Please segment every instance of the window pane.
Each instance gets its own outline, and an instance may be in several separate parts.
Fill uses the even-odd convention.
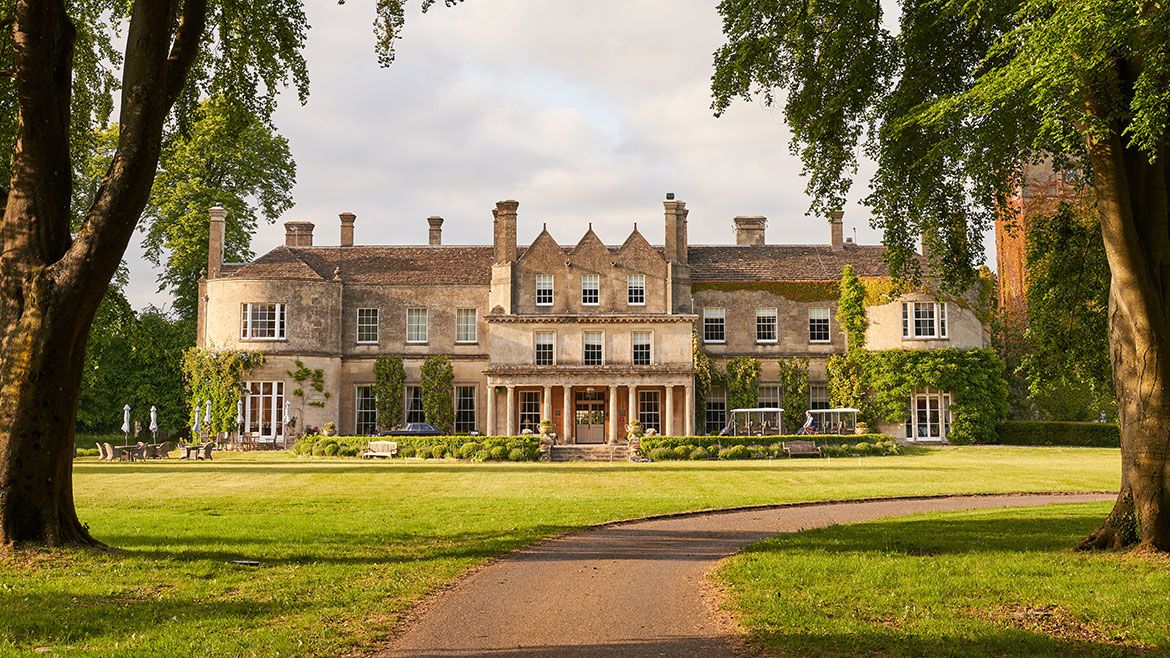
[[[241,337],[247,339],[281,339],[285,337],[284,304],[250,303],[242,305],[242,325]]]
[[[360,435],[368,435],[375,434],[377,430],[377,416],[374,390],[372,386],[358,386],[356,390],[355,413],[355,434]]]
[[[461,433],[466,433],[476,430],[476,422],[475,411],[476,407],[474,386],[457,386],[455,393],[456,414],[455,423],[455,431]]]
[[[473,343],[477,341],[477,327],[476,323],[477,315],[476,309],[457,309],[457,330],[456,341],[462,343]]]
[[[916,302],[914,305],[914,337],[935,337],[935,304],[930,302]]]
[[[427,343],[429,326],[428,309],[408,309],[407,314],[407,343]]]
[[[814,308],[809,310],[809,342],[825,343],[830,342],[830,330],[829,309],[825,308]]]
[[[581,303],[585,305],[595,305],[599,304],[599,274],[583,274],[581,280]]]
[[[765,343],[777,341],[777,308],[762,308],[756,310],[756,322],[757,342]]]
[[[827,385],[823,384],[810,384],[809,389],[809,409],[825,409],[829,408],[828,399],[828,394]]]
[[[584,348],[583,361],[585,365],[602,365],[603,361],[603,336],[602,332],[584,332]]]
[[[713,389],[713,392],[708,395],[705,406],[705,429],[708,434],[720,432],[726,424],[726,405],[724,394],[721,389]]]
[[[703,335],[705,343],[720,343],[725,342],[725,308],[705,308],[703,312],[704,316],[704,331]]]
[[[659,396],[658,391],[639,391],[639,420],[642,424],[644,429],[654,428],[656,432],[661,432],[660,419]]]
[[[549,366],[554,365],[555,337],[555,333],[551,332],[536,332],[535,341],[535,364],[540,365]]]
[[[545,274],[538,274],[536,277],[536,305],[552,305],[553,301],[553,275]]]
[[[645,274],[630,274],[627,279],[628,287],[628,305],[645,305]]]
[[[379,313],[378,309],[357,309],[357,342],[362,343],[378,343],[378,335]]]
[[[541,393],[536,391],[524,391],[520,393],[520,409],[519,420],[520,424],[519,428],[521,432],[527,429],[534,433],[539,432],[539,427],[541,411]]]
[[[417,386],[406,386],[406,393],[407,400],[406,409],[406,423],[419,423],[426,422],[422,404],[421,391],[421,387]]]
[[[632,361],[634,365],[650,365],[652,361],[652,332],[647,332],[638,331],[633,333],[632,342]]]
[[[758,408],[780,408],[781,391],[779,385],[772,385],[768,384],[759,386],[758,401]]]

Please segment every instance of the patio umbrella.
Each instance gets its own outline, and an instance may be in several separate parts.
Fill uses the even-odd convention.
[[[156,406],[152,405],[150,412],[150,426],[149,428],[152,433],[153,438],[157,441],[157,432],[159,428],[158,423],[157,414],[157,410]]]
[[[242,439],[242,427],[244,423],[244,418],[243,414],[244,410],[244,404],[242,400],[237,401],[237,414],[236,418],[237,436],[237,440]]]
[[[194,429],[194,437],[197,438],[201,434],[202,428],[200,414],[200,409],[197,405],[195,408],[193,431]]]
[[[123,410],[124,412],[122,428],[125,437],[124,444],[128,446],[128,439],[131,428],[130,420],[131,408],[129,404],[125,404]]]
[[[204,420],[204,425],[210,435],[212,429],[211,425],[212,417],[212,404],[210,400],[205,401]]]

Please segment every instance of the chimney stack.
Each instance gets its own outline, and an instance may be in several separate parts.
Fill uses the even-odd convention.
[[[356,219],[356,215],[351,212],[343,212],[339,214],[340,222],[340,246],[345,247],[352,247],[354,244],[354,223]]]
[[[765,216],[755,215],[757,216],[738,216],[734,218],[735,234],[736,245],[761,245],[765,244],[765,230],[767,221]]]
[[[309,247],[313,246],[313,235],[314,223],[306,221],[290,221],[285,223],[286,232],[285,245],[291,247]]]
[[[664,203],[665,225],[665,259],[670,262],[686,264],[688,256],[687,233],[687,220],[688,212],[684,201],[676,200],[674,193],[668,193]]]
[[[833,250],[840,250],[844,248],[843,225],[843,210],[837,210],[830,213],[830,245]]]
[[[225,223],[227,211],[218,203],[207,211],[210,218],[209,227],[208,262],[206,278],[211,279],[220,277],[222,265],[224,259]]]
[[[432,216],[427,218],[427,221],[429,225],[429,244],[433,246],[442,245],[442,226],[444,222],[444,218],[437,216]]]
[[[518,202],[514,200],[497,201],[496,207],[493,211],[494,221],[494,244],[497,263],[510,263],[515,261],[517,256],[517,218]]]

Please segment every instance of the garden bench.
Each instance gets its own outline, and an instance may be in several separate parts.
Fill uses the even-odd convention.
[[[782,443],[782,449],[785,456],[790,457],[809,456],[820,457],[822,454],[821,449],[812,441],[790,441]]]
[[[397,442],[387,441],[371,441],[368,445],[367,449],[361,453],[361,458],[386,457],[393,457],[397,455],[398,447]]]

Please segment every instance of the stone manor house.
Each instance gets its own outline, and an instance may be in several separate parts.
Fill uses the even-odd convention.
[[[563,443],[601,443],[621,438],[631,415],[665,435],[706,434],[724,427],[728,411],[723,390],[713,389],[695,412],[692,358],[692,334],[718,364],[740,355],[758,357],[762,366],[759,407],[781,407],[777,359],[799,355],[810,359],[809,405],[827,407],[825,359],[846,349],[836,318],[836,300],[808,301],[786,292],[803,284],[836,283],[848,263],[861,278],[887,276],[882,246],[863,246],[845,238],[841,213],[832,217],[825,245],[768,244],[764,216],[735,217],[733,245],[690,245],[686,204],[669,194],[664,203],[665,245],[651,245],[635,227],[621,245],[606,245],[589,227],[572,247],[559,243],[545,227],[527,247],[517,245],[517,201],[495,204],[493,245],[444,245],[441,217],[430,217],[428,244],[382,246],[354,244],[355,215],[341,213],[339,245],[317,245],[312,222],[286,222],[286,242],[249,263],[223,263],[224,209],[212,207],[208,270],[200,286],[198,340],[200,347],[263,350],[267,362],[250,374],[245,401],[246,430],[263,442],[283,442],[282,409],[298,384],[288,375],[297,362],[324,371],[326,396],[304,389],[311,403],[294,407],[303,427],[335,422],[340,434],[376,432],[373,361],[381,354],[400,354],[405,361],[407,422],[423,422],[419,367],[429,354],[449,355],[455,374],[456,431],[491,435],[520,433],[549,418]],[[869,309],[868,349],[980,348],[988,343],[988,329],[968,307],[915,293]],[[945,391],[922,390],[907,401],[911,422],[880,427],[883,431],[912,441],[945,441],[951,396]]]

